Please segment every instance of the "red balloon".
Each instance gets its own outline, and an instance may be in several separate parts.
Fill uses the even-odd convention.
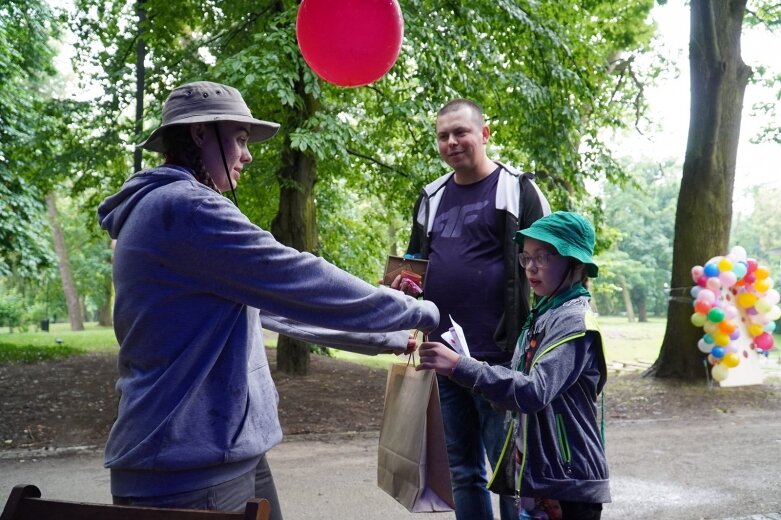
[[[299,47],[305,61],[319,77],[338,86],[355,87],[369,84],[381,78],[394,64],[399,54],[403,36],[403,16],[397,0],[303,0],[298,11],[296,29]]]

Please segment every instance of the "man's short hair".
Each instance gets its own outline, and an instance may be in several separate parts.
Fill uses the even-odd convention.
[[[471,110],[475,121],[480,127],[484,127],[485,121],[483,111],[481,106],[477,103],[468,99],[462,98],[458,98],[450,101],[443,106],[437,113],[437,118],[445,114],[459,110],[463,108],[467,108]]]

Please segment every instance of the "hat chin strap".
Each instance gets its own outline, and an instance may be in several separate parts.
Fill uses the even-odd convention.
[[[235,206],[239,208],[236,195],[231,177],[229,171],[225,154],[221,139],[221,135],[218,127],[218,123],[214,122],[214,127],[218,144],[228,183],[230,187],[231,191],[232,198]]]

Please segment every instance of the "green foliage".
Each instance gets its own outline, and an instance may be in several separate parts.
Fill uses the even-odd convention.
[[[24,180],[23,176],[31,165],[43,159],[30,151],[31,144],[37,142],[38,118],[38,99],[45,89],[47,78],[54,73],[52,62],[54,52],[49,40],[57,35],[56,19],[48,3],[43,0],[6,0],[0,6],[0,117],[0,275],[6,275],[14,271],[24,275],[31,275],[50,261],[45,245],[46,228],[43,209],[38,191]]]
[[[662,315],[666,310],[672,264],[672,244],[674,229],[674,219],[679,181],[677,165],[671,162],[661,164],[628,164],[624,167],[632,173],[633,181],[622,186],[609,185],[605,188],[604,201],[604,220],[616,237],[611,249],[600,253],[597,258],[600,273],[594,284],[596,298],[600,312],[614,313],[625,307],[620,293],[622,286],[627,285],[634,306],[643,306],[656,315]],[[689,288],[673,288],[674,294]]]
[[[752,70],[751,83],[761,86],[768,95],[762,100],[756,103],[751,107],[755,116],[764,116],[765,123],[755,138],[756,142],[769,142],[781,144],[781,123],[779,103],[781,99],[781,70],[773,70],[765,64],[752,64]],[[748,30],[759,28],[771,32],[777,36],[781,25],[781,3],[773,0],[749,0],[744,22]]]
[[[7,326],[11,330],[16,327],[20,326],[22,322],[23,310],[22,300],[19,294],[15,291],[3,290],[0,294],[0,326]]]
[[[399,61],[385,77],[366,88],[344,89],[319,81],[304,63],[296,43],[294,22],[299,2],[212,2],[145,0],[145,22],[137,23],[136,4],[90,0],[78,0],[70,25],[77,37],[77,70],[85,71],[84,80],[98,83],[104,93],[84,112],[95,139],[104,145],[83,164],[76,189],[94,189],[95,200],[115,189],[129,173],[129,146],[144,136],[135,135],[127,108],[134,105],[134,64],[136,43],[143,37],[147,52],[144,135],[158,124],[163,100],[173,86],[190,80],[207,78],[232,84],[241,90],[256,117],[280,122],[283,128],[275,139],[253,148],[254,162],[243,177],[239,195],[241,207],[253,221],[268,228],[279,200],[279,183],[291,184],[290,178],[277,175],[299,152],[317,160],[316,194],[322,254],[350,270],[371,278],[400,231],[387,231],[407,227],[409,209],[421,185],[444,171],[435,148],[433,123],[436,110],[452,97],[467,96],[483,104],[493,132],[491,154],[524,169],[541,171],[540,180],[556,208],[566,208],[585,196],[584,179],[622,177],[599,137],[599,128],[621,125],[641,107],[636,106],[637,85],[629,79],[632,53],[644,51],[653,28],[645,22],[653,0],[518,2],[477,2],[467,5],[429,0],[404,1],[405,36]],[[348,251],[348,245],[363,244],[361,251]]]
[[[738,205],[734,214],[730,242],[732,246],[739,245],[745,248],[751,258],[755,258],[761,263],[771,268],[772,277],[778,277],[781,269],[781,207],[778,203],[781,197],[781,188],[769,186],[756,186],[750,190],[749,199]]]

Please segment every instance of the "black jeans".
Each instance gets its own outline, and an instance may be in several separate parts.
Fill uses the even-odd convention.
[[[559,503],[562,510],[562,520],[601,520],[602,504],[597,503],[575,502],[570,502],[560,501]]]

